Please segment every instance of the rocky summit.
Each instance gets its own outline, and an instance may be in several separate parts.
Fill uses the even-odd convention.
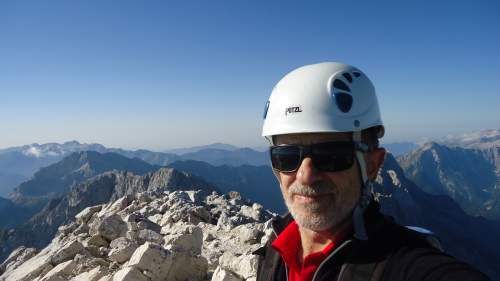
[[[223,196],[215,192],[208,195],[202,191],[181,191],[150,191],[127,195],[109,203],[88,207],[77,214],[73,222],[60,226],[55,237],[49,245],[40,251],[34,248],[18,247],[0,266],[0,281],[58,281],[62,280],[103,281],[111,280],[116,281],[141,280],[156,281],[167,280],[171,281],[194,280],[255,280],[258,261],[258,257],[252,253],[264,245],[271,233],[269,220],[276,215],[266,210],[259,204],[243,199],[239,193],[233,191]]]

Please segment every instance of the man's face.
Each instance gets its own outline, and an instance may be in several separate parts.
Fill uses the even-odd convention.
[[[305,157],[296,172],[275,172],[279,180],[281,189],[286,205],[299,226],[315,231],[324,231],[337,226],[353,213],[352,212],[360,197],[360,179],[359,170],[357,162],[350,168],[346,170],[335,172],[325,172],[317,170],[314,166],[311,158]],[[280,135],[275,138],[276,145],[287,144],[296,144],[307,145],[318,143],[333,141],[351,141],[350,134],[340,133],[312,133],[310,134],[300,134]]]

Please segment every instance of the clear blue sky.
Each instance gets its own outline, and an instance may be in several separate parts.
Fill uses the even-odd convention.
[[[376,87],[387,131],[386,141],[412,140],[419,137],[500,127],[500,5],[497,1],[331,1],[172,1],[0,1],[0,148],[35,142],[60,142],[74,139],[84,142],[97,142],[113,147],[162,149],[220,142],[244,146],[259,146],[265,144],[260,136],[263,108],[273,86],[284,74],[301,65],[330,60],[353,64],[369,75]]]

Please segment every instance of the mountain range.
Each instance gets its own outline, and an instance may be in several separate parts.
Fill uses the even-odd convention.
[[[85,180],[106,172],[115,170],[131,172],[138,175],[157,170],[161,167],[152,165],[138,158],[128,158],[116,153],[101,153],[93,151],[74,152],[60,161],[46,167],[41,168],[33,177],[17,186],[9,196],[10,201],[3,199],[4,204],[0,205],[14,206],[18,209],[9,220],[0,220],[0,227],[10,226],[14,223],[20,224],[39,211],[52,199],[56,199],[67,193],[71,187]],[[270,187],[274,182],[274,176],[268,166],[257,166],[245,165],[236,167],[227,165],[221,166],[214,166],[205,162],[190,160],[172,162],[169,166],[203,178],[224,192],[238,190],[246,197],[252,199],[260,199],[260,194],[264,189],[269,195],[261,200],[265,207],[284,213],[285,209],[279,190]]]
[[[138,158],[152,165],[165,166],[176,161],[183,160],[192,160],[203,161],[215,165],[227,165],[231,166],[250,165],[258,166],[269,164],[267,153],[258,151],[248,148],[238,148],[230,145],[218,144],[175,150],[173,151],[182,152],[182,155],[165,152],[155,152],[143,149],[137,150],[127,150],[116,148],[108,148],[99,144],[82,144],[76,141],[71,141],[61,144],[56,143],[38,144],[34,144],[4,149],[0,149],[0,196],[6,197],[14,188],[34,175],[40,168],[48,166],[57,162],[74,152],[87,151],[93,151],[101,153],[112,152],[130,158]]]
[[[493,136],[492,131],[486,131],[488,137],[481,138],[474,134],[478,142],[474,143],[470,137],[461,142],[464,147],[456,146],[459,142],[454,138],[454,144],[450,143],[446,145],[432,142],[427,143],[408,154],[397,158],[407,177],[417,184],[420,188],[428,193],[446,195],[452,198],[469,214],[475,216],[481,216],[500,221],[500,163],[498,154],[500,150],[500,131],[495,131],[497,135]]]

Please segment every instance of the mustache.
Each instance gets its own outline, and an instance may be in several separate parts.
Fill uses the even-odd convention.
[[[292,184],[289,188],[289,192],[294,195],[311,196],[309,197],[315,196],[319,196],[329,194],[333,194],[336,189],[336,186],[328,185],[322,182],[319,182],[311,186],[302,185],[297,183]]]

